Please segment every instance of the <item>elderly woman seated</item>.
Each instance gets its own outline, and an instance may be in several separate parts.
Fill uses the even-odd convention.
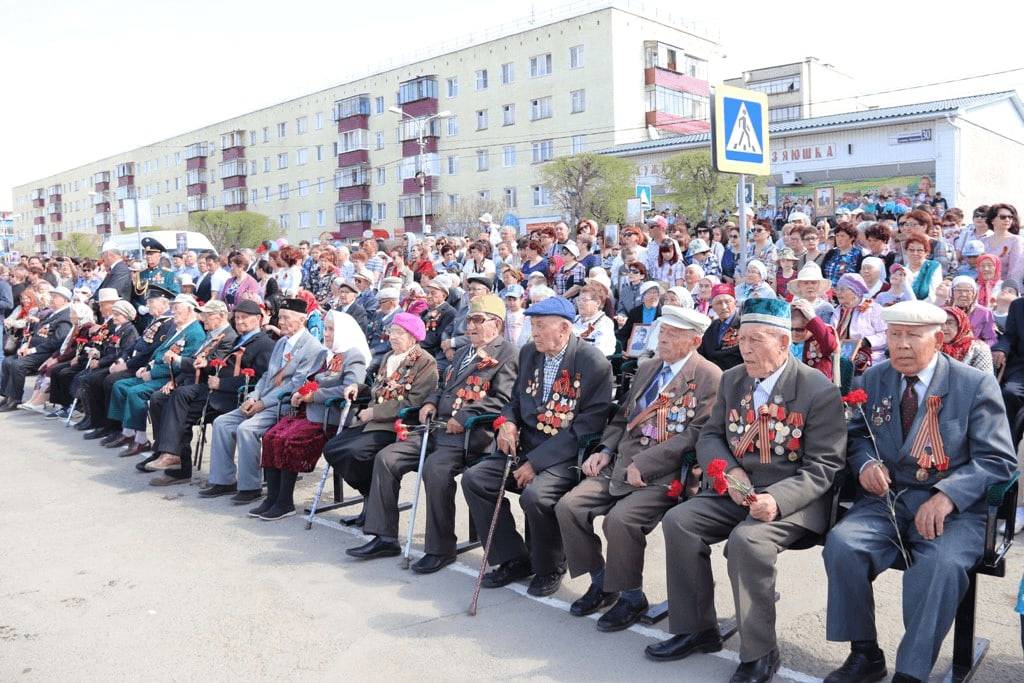
[[[985,343],[991,347],[996,343],[996,326],[993,312],[987,307],[978,303],[978,285],[972,277],[960,275],[952,279],[952,304],[965,313],[970,322],[974,338]]]
[[[853,273],[846,273],[839,278],[835,290],[839,305],[834,317],[835,325],[839,339],[860,341],[857,352],[852,360],[856,371],[859,375],[872,364],[884,360],[887,342],[887,326],[881,316],[882,307],[867,297],[868,286],[861,276]]]
[[[331,309],[325,318],[324,341],[330,351],[325,366],[311,378],[315,385],[308,384],[306,388],[292,393],[290,403],[297,410],[296,414],[284,417],[263,434],[261,461],[268,487],[267,497],[261,505],[249,512],[250,516],[269,521],[291,516],[295,510],[293,494],[298,473],[313,472],[322,452],[328,435],[337,429],[338,413],[331,414],[325,407],[325,403],[332,398],[341,398],[346,388],[363,382],[370,357],[369,347],[361,329],[350,315]]]
[[[984,372],[993,373],[993,363],[991,351],[988,344],[975,338],[970,321],[964,311],[958,307],[948,306],[944,308],[946,312],[946,321],[942,326],[944,340],[942,346],[942,352],[954,359]]]
[[[425,326],[420,318],[405,311],[394,316],[389,332],[389,340],[392,350],[383,360],[370,392],[371,404],[356,415],[357,424],[346,428],[326,444],[324,455],[327,462],[341,473],[345,481],[365,496],[369,494],[374,458],[382,448],[396,441],[395,419],[403,408],[421,405],[438,386],[438,374],[436,360],[417,345],[425,337]],[[359,383],[352,383],[344,389],[344,398],[354,402],[359,392]],[[361,515],[354,522],[359,525],[362,521]]]

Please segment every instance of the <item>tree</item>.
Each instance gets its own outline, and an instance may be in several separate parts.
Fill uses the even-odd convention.
[[[503,204],[497,201],[488,199],[475,198],[470,200],[461,199],[453,207],[446,203],[435,211],[432,218],[432,227],[435,232],[442,231],[452,235],[475,237],[479,232],[479,217],[484,213],[490,213],[496,223],[500,223],[505,211]]]
[[[282,231],[277,223],[261,213],[242,211],[236,212],[216,211],[206,211],[189,214],[189,228],[206,236],[219,253],[235,247],[254,247],[264,240],[274,239],[282,235]]]
[[[55,243],[55,250],[66,256],[80,258],[90,258],[94,259],[98,257],[100,252],[100,235],[75,232],[70,232],[65,239],[60,240]]]
[[[633,164],[624,159],[590,153],[582,153],[556,159],[544,165],[540,170],[540,180],[550,191],[555,204],[574,220],[593,218],[599,223],[624,222],[626,213],[626,202],[635,196],[635,180]]]
[[[670,192],[671,201],[687,216],[701,216],[705,220],[709,220],[722,208],[731,210],[736,207],[737,175],[718,173],[712,166],[710,149],[687,150],[672,156],[666,161],[663,174]],[[751,176],[747,176],[748,182],[755,182],[754,195],[755,199],[765,191],[765,178]]]

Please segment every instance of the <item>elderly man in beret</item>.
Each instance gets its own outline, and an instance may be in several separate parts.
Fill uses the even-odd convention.
[[[505,420],[498,433],[498,449],[514,461],[512,491],[519,492],[530,533],[529,549],[516,529],[507,499],[497,500],[505,463],[501,457],[487,457],[463,474],[463,489],[473,523],[481,539],[486,537],[496,505],[501,506],[488,561],[499,566],[484,577],[483,587],[499,587],[533,575],[528,592],[539,597],[557,592],[565,570],[565,556],[554,508],[560,498],[578,482],[575,466],[578,438],[603,430],[607,420],[612,388],[612,370],[602,351],[571,334],[575,311],[570,301],[555,296],[535,304],[526,313],[532,324],[532,341],[520,349],[519,370],[510,401],[501,412]]]
[[[716,316],[702,337],[699,353],[724,371],[741,364],[742,358],[737,342],[740,323],[740,317],[737,309],[734,286],[728,284],[720,284],[712,286],[710,305]]]
[[[470,436],[468,452],[464,452],[466,422],[476,414],[500,412],[510,399],[518,365],[518,349],[501,335],[506,306],[496,295],[487,294],[471,301],[467,327],[470,344],[460,348],[440,390],[433,391],[420,409],[420,423],[425,424],[430,420],[446,422],[445,429],[432,432],[422,475],[426,493],[426,512],[425,555],[412,566],[413,571],[422,574],[433,573],[454,561],[456,556],[455,513],[456,476],[471,462],[480,459],[493,443],[494,435],[490,425],[474,430]],[[398,550],[397,536],[399,517],[398,498],[402,475],[416,470],[423,434],[415,433],[380,450],[376,456],[363,531],[377,537],[363,546],[346,551],[352,556],[370,558]]]
[[[586,616],[614,602],[614,606],[596,622],[600,631],[620,631],[634,624],[647,609],[648,603],[642,585],[646,537],[677,500],[666,492],[673,480],[686,480],[689,468],[683,471],[683,456],[694,453],[700,430],[711,414],[722,373],[719,368],[695,352],[711,321],[704,315],[691,309],[667,305],[662,310],[656,358],[641,362],[620,409],[603,433],[600,447],[583,464],[584,480],[561,499],[555,508],[572,576],[589,573],[592,581],[586,594],[571,605],[572,615]],[[607,563],[602,555],[601,541],[593,529],[593,518],[604,515],[603,530],[608,542]]]
[[[325,348],[306,328],[306,303],[303,299],[290,298],[283,301],[279,315],[280,339],[276,342],[266,371],[239,407],[214,419],[211,446],[211,465],[208,487],[199,491],[200,497],[209,498],[232,494],[232,502],[239,505],[257,500],[262,494],[262,478],[260,460],[262,435],[278,420],[278,395],[296,391],[323,363],[327,353]],[[292,410],[290,405],[283,407],[282,414],[288,414]],[[234,464],[237,449],[238,465]]]
[[[338,277],[332,281],[337,290],[337,302],[335,309],[348,314],[353,317],[365,335],[369,325],[369,313],[357,300],[360,290],[355,280],[345,280]]]
[[[809,533],[822,534],[828,525],[829,489],[845,461],[846,423],[838,389],[817,371],[799,362],[790,352],[790,306],[782,299],[750,299],[743,303],[738,341],[744,364],[725,372],[710,419],[703,427],[695,450],[705,476],[704,491],[669,511],[663,519],[667,563],[670,630],[675,637],[645,649],[649,658],[662,661],[684,658],[695,652],[714,652],[723,648],[716,617],[710,545],[727,539],[728,572],[735,600],[740,641],[740,663],[731,680],[735,683],[768,683],[780,666],[775,624],[775,576],[778,554]]]
[[[986,492],[991,485],[1007,481],[1017,464],[998,384],[994,376],[957,362],[941,352],[946,311],[924,301],[907,301],[883,309],[890,360],[867,369],[863,379],[867,400],[850,421],[848,465],[861,487],[860,497],[828,535],[824,552],[828,583],[827,640],[851,642],[851,652],[844,664],[825,679],[831,683],[880,680],[888,675],[885,658],[877,643],[872,580],[898,561],[904,549],[909,559],[903,578],[903,617],[905,633],[896,653],[894,681],[926,681],[968,586],[968,575],[983,553],[987,509]]]

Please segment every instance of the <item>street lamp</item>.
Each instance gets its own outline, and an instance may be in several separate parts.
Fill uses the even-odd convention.
[[[132,199],[133,211],[135,219],[139,246],[139,256],[142,257],[142,243],[141,220],[139,215],[137,191],[130,190],[128,199]],[[102,196],[109,199],[114,194],[112,190],[108,190],[98,191],[92,190],[88,192],[88,196],[93,197],[98,196]]]
[[[453,115],[448,109],[426,117],[416,117],[409,114],[399,107],[391,106],[388,111],[417,122],[418,126],[418,138],[417,171],[414,177],[419,181],[421,204],[421,234],[426,234],[425,184],[426,176],[423,166],[423,158],[425,146],[425,132],[427,124],[436,119],[446,119]]]

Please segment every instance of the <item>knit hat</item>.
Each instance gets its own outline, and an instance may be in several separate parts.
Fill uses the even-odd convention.
[[[404,311],[395,315],[392,319],[391,325],[400,327],[410,334],[417,342],[421,342],[425,337],[425,327],[423,322],[419,317]]]
[[[756,323],[776,327],[787,332],[791,332],[791,305],[783,299],[775,298],[769,299],[749,298],[744,301],[741,311],[741,324]]]
[[[840,277],[835,288],[846,288],[862,299],[868,293],[868,288],[865,282],[861,276],[855,273],[846,273]]]

